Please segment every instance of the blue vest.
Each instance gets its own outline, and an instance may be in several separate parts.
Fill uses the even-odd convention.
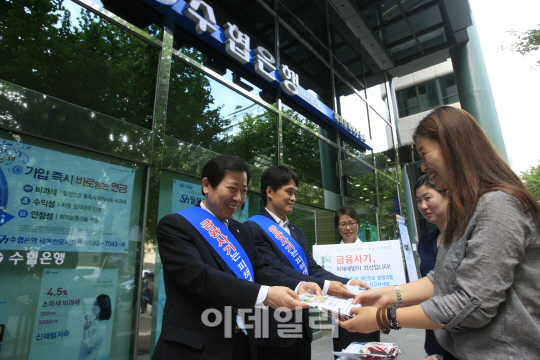
[[[254,274],[251,262],[244,250],[231,232],[222,222],[209,212],[199,207],[195,206],[183,210],[176,213],[182,216],[192,224],[200,233],[225,262],[231,270],[238,278],[247,280],[253,282],[253,278]]]
[[[308,265],[306,256],[303,250],[293,237],[288,234],[282,227],[270,219],[262,215],[256,215],[247,220],[254,222],[260,226],[272,240],[285,256],[294,269],[299,272],[304,274],[309,275]]]

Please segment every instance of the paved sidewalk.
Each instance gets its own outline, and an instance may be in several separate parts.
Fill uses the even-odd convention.
[[[425,331],[417,329],[402,329],[398,331],[391,331],[389,335],[381,334],[381,342],[388,342],[397,343],[402,352],[398,360],[422,360],[426,355],[423,347],[424,343]],[[332,338],[329,330],[324,330],[321,338],[313,341],[312,346],[312,360],[333,360]]]

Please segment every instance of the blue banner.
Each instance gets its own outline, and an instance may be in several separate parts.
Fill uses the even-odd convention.
[[[247,280],[253,282],[253,269],[250,260],[240,244],[226,226],[218,219],[209,212],[197,206],[194,206],[176,213],[182,216],[187,220],[195,227],[214,249],[238,278]]]
[[[288,234],[282,227],[267,217],[260,215],[255,215],[247,221],[252,221],[259,225],[274,242],[286,257],[295,270],[304,274],[308,275],[309,271],[305,254],[299,244],[294,240],[292,236],[288,237],[284,234]]]

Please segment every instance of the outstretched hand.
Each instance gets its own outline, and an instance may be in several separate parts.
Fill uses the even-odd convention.
[[[391,298],[390,294],[387,294],[383,289],[385,288],[380,288],[376,289],[371,289],[364,292],[358,295],[356,295],[352,303],[355,304],[360,304],[363,306],[368,306],[376,308],[383,308],[391,305],[391,304],[397,300]]]
[[[292,290],[286,287],[278,286],[270,287],[266,298],[262,303],[276,310],[283,311],[287,311],[294,310],[302,308],[306,308],[309,306],[301,302],[299,296]]]
[[[297,290],[297,292],[300,296],[302,294],[306,294],[325,295],[319,286],[319,285],[313,282],[302,282],[299,286]]]
[[[354,298],[355,295],[351,292],[349,291],[345,285],[338,281],[331,281],[330,284],[328,291],[328,295],[334,296],[346,299]]]
[[[338,322],[340,326],[349,332],[370,333],[379,330],[379,328],[376,319],[376,314],[377,308],[373,307],[356,307],[351,309],[351,314],[357,314],[353,318],[349,320],[344,322],[340,321]]]

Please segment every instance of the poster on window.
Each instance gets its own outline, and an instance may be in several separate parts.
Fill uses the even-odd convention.
[[[418,274],[415,263],[413,251],[410,240],[407,227],[405,223],[405,218],[399,215],[395,215],[400,232],[400,236],[403,247],[403,251],[405,259],[409,281],[413,281],[418,280]]]
[[[130,168],[110,164],[99,161],[16,142],[0,139],[0,250],[20,250],[16,256],[26,260],[26,250],[56,252],[123,252],[128,250],[129,227],[135,170]]]
[[[0,356],[2,352],[1,348],[4,336],[6,332],[7,317],[8,311],[9,300],[5,299],[4,300],[0,299]]]
[[[406,281],[399,240],[390,240],[381,242],[369,243],[338,244],[332,245],[317,245],[313,246],[313,256],[316,262],[326,270],[331,272],[336,275],[351,279],[361,280],[368,284],[371,288],[375,288],[405,283]]]
[[[173,184],[173,190],[172,213],[175,213],[195,205],[204,199],[204,195],[202,193],[202,185],[174,179]],[[244,204],[236,212],[233,219],[243,223],[249,218],[248,208],[248,202],[249,198],[247,195]]]
[[[36,316],[34,321],[29,360],[42,360],[44,354],[54,354],[54,360],[84,360],[88,359],[105,360],[109,359],[114,315],[116,301],[118,269],[101,269],[91,281],[86,281],[83,287],[78,282],[78,275],[75,269],[63,269],[45,268],[43,273]]]

